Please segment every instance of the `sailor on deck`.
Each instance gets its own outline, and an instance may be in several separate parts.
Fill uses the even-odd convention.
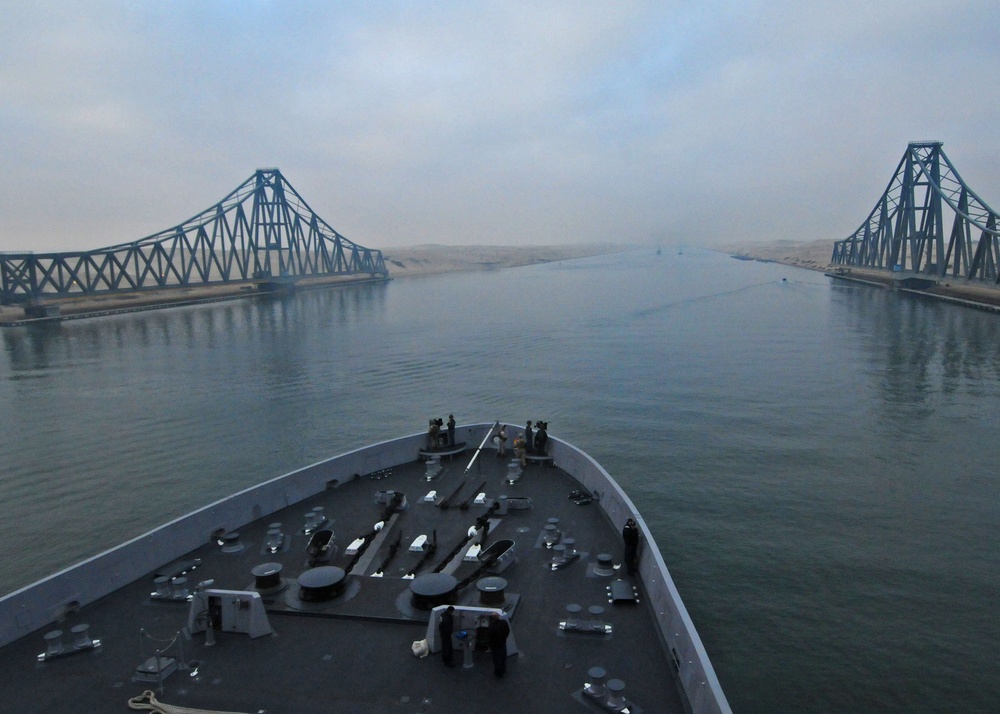
[[[510,625],[496,613],[493,613],[488,628],[487,636],[493,662],[495,675],[499,678],[503,677],[506,671],[507,649],[506,643],[510,632]]]

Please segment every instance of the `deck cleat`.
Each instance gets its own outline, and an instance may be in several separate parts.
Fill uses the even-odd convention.
[[[549,523],[544,526],[542,536],[542,543],[544,547],[550,549],[559,543],[562,534],[554,523]]]
[[[324,514],[324,507],[318,506],[310,510],[305,516],[305,524],[302,533],[306,535],[310,535],[321,528],[325,524],[327,520]]]

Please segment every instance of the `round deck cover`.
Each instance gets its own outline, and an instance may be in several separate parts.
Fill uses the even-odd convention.
[[[410,585],[413,606],[422,609],[431,609],[439,605],[453,603],[455,596],[455,591],[458,581],[454,576],[446,573],[426,573],[415,578]]]
[[[297,577],[300,588],[299,599],[309,602],[317,602],[330,599],[336,596],[343,588],[346,575],[344,569],[334,566],[322,566],[307,570]]]

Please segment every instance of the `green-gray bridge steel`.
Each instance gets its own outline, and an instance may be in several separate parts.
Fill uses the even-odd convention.
[[[943,151],[941,142],[914,142],[909,145],[885,191],[866,220],[851,236],[835,243],[831,262],[840,265],[911,272],[938,277],[951,276],[977,282],[993,284],[1000,283],[997,267],[1000,262],[1000,223],[997,212],[988,206],[968,187]],[[945,226],[950,223],[950,231],[946,233]]]
[[[0,254],[0,304],[18,304],[53,298],[273,280],[290,281],[305,277],[363,275],[385,278],[388,274],[381,251],[355,244],[338,233],[310,208],[277,169],[260,169],[218,203],[177,226],[136,241],[85,252]]]

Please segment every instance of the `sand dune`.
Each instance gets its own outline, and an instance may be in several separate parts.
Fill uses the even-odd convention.
[[[471,270],[492,270],[620,252],[631,249],[633,247],[604,243],[586,243],[584,244],[511,246],[454,246],[430,244],[383,249],[383,257],[392,279],[412,276]]]
[[[735,256],[753,259],[770,261],[803,268],[824,271],[829,268],[834,245],[834,240],[819,240],[804,242],[785,240],[780,240],[772,242],[752,243],[742,243],[725,246],[721,249]]]

